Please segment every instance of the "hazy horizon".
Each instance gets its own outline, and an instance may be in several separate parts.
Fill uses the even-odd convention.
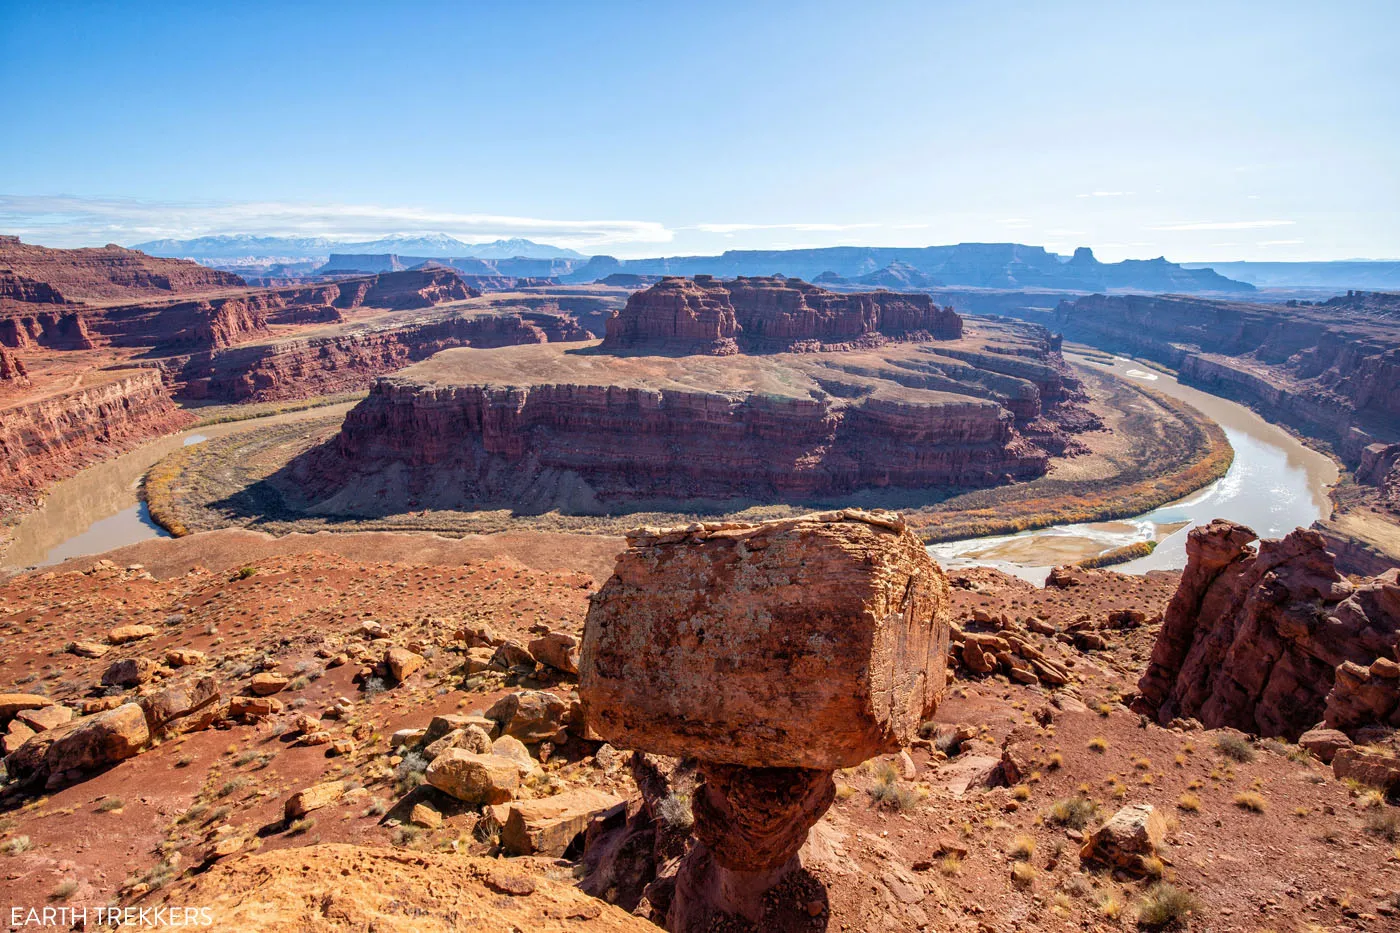
[[[1103,3],[991,6],[900,1],[865,9],[817,3],[784,8],[721,4],[700,10],[630,4],[498,6],[243,5],[229,9],[0,4],[0,74],[13,92],[11,125],[34,129],[0,150],[0,230],[46,246],[80,246],[214,235],[321,236],[350,242],[442,232],[469,243],[515,238],[622,258],[715,254],[727,250],[1018,242],[1063,254],[1088,245],[1102,261],[1164,257],[1177,262],[1374,260],[1400,257],[1400,185],[1393,168],[1400,142],[1400,103],[1375,89],[1400,85],[1400,67],[1389,49],[1400,15],[1390,4],[1183,3],[1152,9]]]

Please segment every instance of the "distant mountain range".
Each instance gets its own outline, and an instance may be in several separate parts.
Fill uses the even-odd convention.
[[[1182,263],[1184,267],[1190,269],[1209,267],[1222,274],[1259,287],[1384,290],[1400,290],[1400,261],[1351,260],[1347,261],[1301,262],[1260,262]]]
[[[517,238],[470,244],[443,233],[417,236],[396,235],[369,241],[352,242],[318,237],[293,237],[233,235],[206,236],[188,240],[162,239],[135,244],[133,248],[154,256],[191,259],[207,264],[303,261],[326,261],[332,253],[353,254],[396,254],[436,258],[441,257],[468,256],[485,259],[506,259],[518,257],[537,259],[585,259],[584,255],[576,251]]]

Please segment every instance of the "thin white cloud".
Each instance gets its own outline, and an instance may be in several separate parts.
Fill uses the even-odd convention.
[[[1118,197],[1132,196],[1136,192],[1128,191],[1119,191],[1097,190],[1092,192],[1077,195],[1078,198],[1089,198]]]
[[[156,238],[186,238],[222,234],[244,234],[262,236],[317,236],[348,241],[369,239],[396,234],[444,233],[468,241],[515,237],[546,240],[556,245],[589,248],[612,244],[671,242],[674,233],[659,222],[626,220],[564,220],[462,212],[430,208],[272,202],[178,202],[69,196],[32,196],[0,195],[0,229],[50,246],[81,245],[115,242],[128,244]]]
[[[700,223],[689,227],[682,227],[678,229],[693,229],[708,233],[727,234],[750,231],[765,230],[792,230],[808,232],[836,232],[848,230],[875,228],[881,225],[874,223],[836,224],[832,223]]]
[[[1260,247],[1266,247],[1292,245],[1298,245],[1304,242],[1302,239],[1283,239],[1279,240],[1271,240],[1258,242],[1256,245]]]
[[[1295,225],[1295,221],[1289,220],[1249,220],[1247,221],[1198,222],[1184,222],[1151,226],[1146,229],[1158,231],[1236,230],[1267,228]]]
[[[901,230],[926,229],[930,227],[931,225],[927,223],[905,223],[891,225],[891,229]]]
[[[1056,237],[1069,237],[1084,236],[1088,235],[1086,231],[1063,229],[1047,229],[1045,232],[1046,235]]]
[[[1000,223],[1008,228],[1017,229],[1026,229],[1031,227],[1032,223],[1029,219],[1023,218],[1007,218],[1001,220]]]

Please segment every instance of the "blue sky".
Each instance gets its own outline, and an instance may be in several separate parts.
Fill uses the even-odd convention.
[[[1165,255],[1174,260],[1400,258],[1400,55],[1400,3],[544,3],[54,3],[0,1],[0,83],[7,91],[6,137],[0,144],[0,230],[57,246],[219,233],[316,234],[360,239],[392,232],[444,231],[470,241],[515,235],[624,257],[843,244],[922,245],[970,241],[1021,241],[1065,252],[1089,244],[1104,259]]]

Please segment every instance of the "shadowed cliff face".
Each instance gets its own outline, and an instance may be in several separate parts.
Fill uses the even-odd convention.
[[[1098,424],[1082,407],[1080,387],[1061,359],[1053,336],[1041,328],[984,323],[979,334],[955,341],[897,341],[874,347],[809,353],[645,355],[645,351],[615,353],[602,346],[554,345],[446,352],[376,383],[367,399],[350,414],[335,442],[302,458],[292,469],[314,509],[331,514],[377,515],[425,507],[447,509],[510,508],[518,511],[594,513],[643,501],[800,500],[870,488],[981,487],[1043,475],[1051,456],[1078,451],[1072,435]],[[803,323],[804,334],[835,328],[838,317]]]
[[[1300,528],[1281,540],[1260,540],[1256,551],[1249,548],[1257,536],[1249,529],[1222,519],[1192,530],[1181,585],[1167,609],[1152,659],[1139,684],[1138,708],[1165,723],[1177,718],[1197,718],[1208,728],[1231,727],[1258,734],[1295,738],[1317,724],[1352,731],[1368,724],[1397,725],[1400,685],[1396,640],[1400,637],[1400,591],[1395,570],[1355,585],[1339,574],[1320,534]]]
[[[837,294],[792,278],[741,278],[723,282],[704,275],[689,279],[671,277],[631,297],[625,309],[608,322],[604,349],[650,352],[688,352],[724,355],[742,352],[766,352],[848,346],[875,346],[892,339],[955,340],[962,335],[962,319],[950,308],[937,307],[927,295],[889,293]]]

